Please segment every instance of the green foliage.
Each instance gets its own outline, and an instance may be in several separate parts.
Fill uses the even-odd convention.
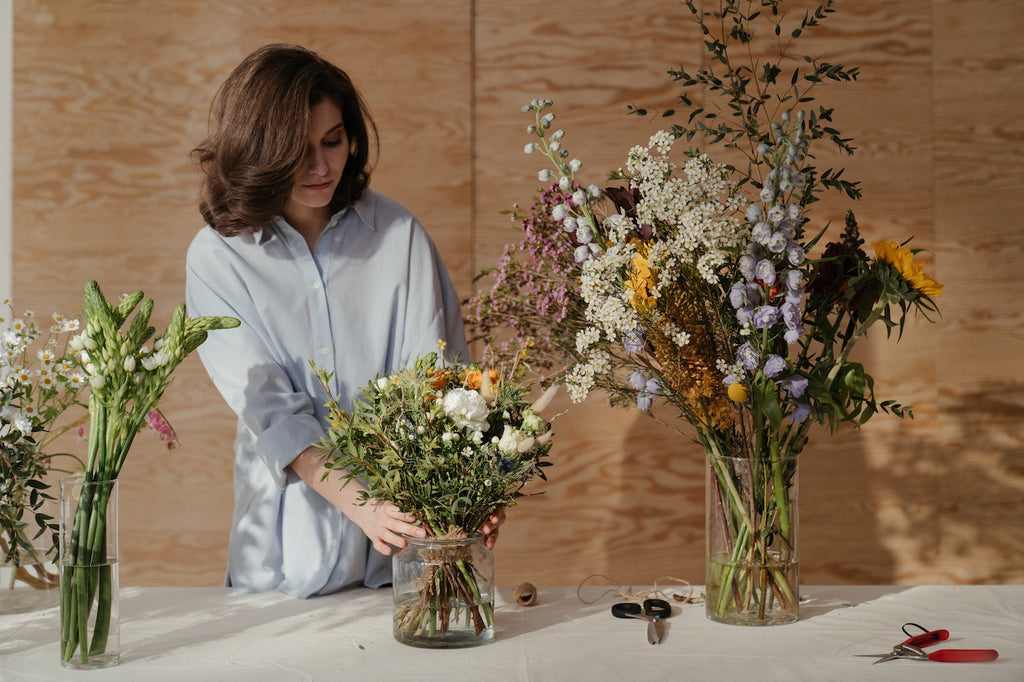
[[[455,528],[474,533],[492,510],[513,505],[522,494],[522,487],[535,475],[543,480],[550,445],[550,424],[538,415],[511,377],[498,377],[496,372],[482,372],[477,366],[439,365],[437,354],[427,354],[401,372],[369,382],[350,412],[343,410],[332,396],[327,404],[330,409],[328,433],[318,445],[329,469],[343,471],[346,482],[360,480],[368,489],[361,494],[363,504],[370,498],[393,502],[403,511],[414,514],[432,536],[442,537]],[[331,375],[312,366],[328,394]]]
[[[758,189],[762,187],[764,164],[759,147],[773,143],[771,123],[780,119],[782,113],[812,103],[815,86],[827,81],[849,82],[857,80],[859,69],[829,62],[815,56],[795,54],[794,42],[808,30],[814,28],[835,11],[833,0],[826,0],[803,16],[794,28],[784,29],[783,0],[724,0],[716,10],[703,10],[692,0],[685,1],[703,36],[710,62],[694,69],[683,66],[668,71],[669,77],[685,89],[676,99],[686,110],[686,121],[672,125],[673,134],[695,144],[686,151],[689,156],[698,156],[709,145],[719,144],[742,153],[749,162],[744,176]],[[822,190],[839,190],[852,199],[860,199],[860,184],[842,178],[843,170],[827,169],[820,171],[812,166],[807,169],[807,183],[800,203],[804,205],[814,202]],[[844,153],[853,154],[852,141],[832,126],[833,108],[808,106],[804,132],[813,140],[826,139]],[[737,63],[733,55],[738,52],[750,60]],[[646,115],[647,109],[631,107],[633,114]],[[662,112],[663,117],[676,117],[675,108]],[[769,56],[756,57],[765,48],[770,48]],[[760,29],[762,23],[770,30],[766,36]],[[690,89],[699,89],[700,95],[696,97]]]

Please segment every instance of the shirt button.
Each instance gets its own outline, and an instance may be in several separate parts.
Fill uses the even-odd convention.
[[[325,346],[321,348],[321,355],[325,355],[329,354],[330,350],[329,347]]]
[[[313,288],[318,290],[320,289],[322,285],[321,282],[318,281],[314,283]]]

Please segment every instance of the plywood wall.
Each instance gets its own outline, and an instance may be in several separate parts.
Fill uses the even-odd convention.
[[[651,0],[518,0],[382,0],[378,2],[211,0],[14,0],[14,297],[19,307],[76,314],[83,282],[95,277],[109,294],[142,288],[155,299],[160,324],[183,295],[185,249],[200,224],[190,150],[204,135],[208,104],[218,84],[243,56],[266,42],[301,42],[344,66],[366,94],[382,133],[382,152],[373,186],[410,206],[436,239],[461,293],[471,294],[474,273],[494,261],[515,232],[501,211],[532,199],[538,159],[522,155],[526,121],[518,107],[535,96],[555,98],[566,141],[598,183],[658,123],[626,116],[626,104],[666,107],[676,93],[664,71],[702,59],[699,37],[680,3]],[[914,422],[879,418],[859,432],[817,433],[803,458],[801,478],[802,572],[806,583],[1024,582],[1024,364],[1019,353],[1024,330],[1021,258],[1024,245],[1024,92],[1023,5],[1017,0],[860,0],[845,2],[814,43],[833,60],[861,66],[860,82],[826,97],[836,105],[836,122],[860,147],[846,166],[865,186],[858,216],[867,239],[909,237],[931,252],[930,270],[946,285],[939,324],[913,323],[899,345],[874,337],[862,352],[885,395],[915,404]],[[592,401],[561,416],[549,484],[511,513],[498,547],[499,583],[575,584],[596,573],[626,584],[650,583],[663,575],[703,583],[703,455],[699,449],[651,420]],[[183,447],[167,453],[153,439],[141,437],[122,474],[122,581],[128,585],[217,585],[222,580],[230,515],[232,419],[195,358],[183,364],[163,406],[181,435]],[[817,215],[840,217],[843,206],[827,203]]]

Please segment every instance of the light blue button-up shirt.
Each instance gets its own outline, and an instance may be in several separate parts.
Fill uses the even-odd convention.
[[[434,244],[414,216],[392,199],[368,190],[362,200],[333,216],[311,253],[303,237],[280,217],[258,232],[225,238],[207,225],[195,236],[187,255],[186,301],[190,315],[231,315],[242,321],[238,328],[211,333],[198,353],[215,386],[237,415],[234,478],[235,509],[230,537],[227,581],[237,592],[280,591],[304,598],[357,584],[378,587],[390,581],[390,559],[376,552],[360,528],[306,484],[288,466],[295,457],[325,434],[326,396],[309,365],[310,360],[334,375],[331,390],[346,410],[367,381],[406,366],[415,356],[436,350],[439,338],[448,341],[447,353],[468,360],[459,299]]]

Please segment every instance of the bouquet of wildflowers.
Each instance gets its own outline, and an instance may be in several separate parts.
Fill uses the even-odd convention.
[[[117,479],[137,432],[146,424],[159,429],[166,425],[154,412],[179,363],[205,341],[210,330],[238,327],[238,319],[227,317],[188,318],[184,304],[177,305],[167,329],[159,335],[149,323],[154,304],[140,290],[125,296],[115,305],[108,302],[95,281],[89,281],[84,290],[84,312],[87,319],[86,328],[69,341],[75,360],[90,386],[88,449],[83,475],[83,493],[75,511],[66,556],[62,556],[61,597],[61,659],[70,662],[77,652],[83,665],[106,651],[114,585],[112,569],[105,555],[107,544],[106,512],[111,488],[104,483]]]
[[[854,81],[858,71],[792,52],[796,40],[834,11],[827,0],[786,30],[781,0],[721,0],[708,12],[687,1],[709,51],[709,62],[692,73],[682,69],[668,73],[685,88],[677,101],[689,110],[686,119],[629,150],[624,167],[611,174],[625,186],[604,188],[579,182],[580,160],[571,159],[548,100],[535,100],[523,109],[532,115],[526,152],[543,154],[551,164],[539,177],[552,180],[563,199],[550,208],[548,219],[573,238],[563,248],[575,261],[569,289],[576,292],[573,344],[564,350],[566,386],[574,402],[599,389],[614,403],[651,412],[664,403],[690,424],[710,457],[729,553],[719,559],[726,568],[708,576],[717,591],[708,598],[720,617],[729,608],[761,614],[771,603],[796,612],[795,576],[776,568],[796,560],[790,544],[795,525],[784,495],[795,475],[795,457],[806,444],[812,423],[861,425],[879,411],[912,417],[910,407],[876,398],[873,379],[862,364],[849,360],[853,347],[877,322],[899,338],[911,309],[929,317],[942,290],[905,242],[875,242],[873,256],[866,253],[852,211],[839,235],[829,238],[830,225],[816,225],[809,209],[822,192],[833,190],[857,200],[859,186],[841,177],[843,172],[814,166],[811,144],[827,141],[848,154],[854,149],[831,124],[832,109],[812,106],[812,91],[825,81]],[[717,456],[741,458],[749,464],[742,473],[718,462]],[[680,141],[705,141],[704,148],[675,149]],[[728,163],[706,151],[717,145]],[[766,43],[776,57],[761,59]],[[703,90],[699,106],[689,90]],[[496,280],[518,274],[499,270]]]
[[[57,423],[66,410],[74,406],[83,407],[79,396],[87,384],[84,374],[75,367],[68,345],[71,335],[78,329],[79,321],[55,313],[45,332],[38,326],[31,310],[18,315],[9,300],[4,300],[7,312],[0,316],[0,546],[1,558],[15,568],[10,574],[12,588],[16,580],[40,589],[56,586],[59,576],[44,569],[44,563],[53,557],[58,523],[46,510],[46,504],[53,500],[46,477],[50,471],[69,471],[58,464],[65,457],[80,465],[74,455],[49,452],[47,445],[85,420],[85,410],[80,416]],[[37,543],[44,534],[48,536],[42,546]]]
[[[472,536],[495,509],[515,505],[524,485],[535,476],[543,479],[551,442],[550,423],[539,415],[553,396],[553,388],[532,404],[525,399],[523,388],[514,381],[515,368],[505,377],[499,371],[455,364],[439,364],[438,354],[431,353],[416,359],[406,370],[369,382],[349,413],[328,397],[330,428],[318,447],[326,455],[328,468],[343,471],[345,481],[361,480],[368,489],[362,493],[364,503],[371,498],[395,503],[402,511],[414,515],[430,537],[455,540]],[[447,594],[470,610],[477,633],[492,624],[491,595],[480,595],[473,566],[461,556],[430,568],[436,575],[423,577],[420,598],[403,613],[395,626],[407,633],[444,631],[459,614],[447,610]],[[319,369],[318,376],[330,396],[330,375]]]

